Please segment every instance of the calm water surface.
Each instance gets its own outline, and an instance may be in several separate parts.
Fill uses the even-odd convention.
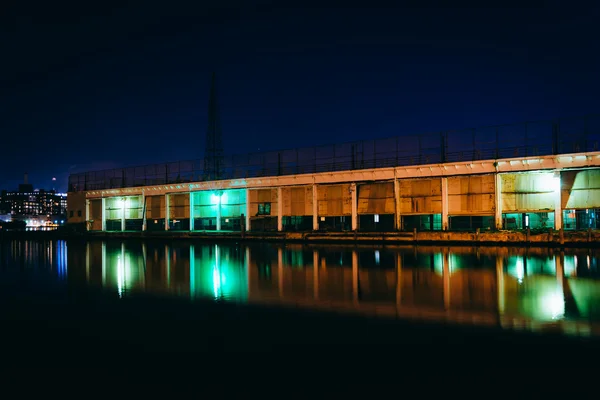
[[[505,329],[550,330],[572,335],[600,335],[600,251],[588,249],[569,249],[561,252],[550,249],[446,247],[380,247],[276,245],[265,244],[251,245],[191,243],[181,242],[94,241],[86,243],[61,241],[16,241],[4,241],[0,246],[0,279],[9,275],[39,280],[50,285],[58,284],[101,287],[124,297],[140,292],[189,298],[299,306],[311,309],[332,309],[344,312],[377,315],[383,318],[409,318],[450,321],[458,323],[501,326]]]

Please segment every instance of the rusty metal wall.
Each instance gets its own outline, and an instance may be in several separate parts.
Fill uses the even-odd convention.
[[[441,183],[441,178],[430,178],[428,179],[409,179],[399,181],[400,191],[400,212],[402,215],[413,214],[437,214],[442,212]]]
[[[448,213],[450,216],[455,215],[493,215],[495,211],[495,175],[475,175],[473,176],[460,176],[448,178]]]

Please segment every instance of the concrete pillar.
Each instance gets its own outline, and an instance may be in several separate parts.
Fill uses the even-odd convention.
[[[497,295],[498,311],[500,315],[504,315],[505,305],[505,291],[504,276],[504,272],[503,267],[504,269],[503,257],[500,255],[496,255],[496,266],[497,288]]]
[[[170,210],[170,198],[169,194],[165,194],[165,225],[164,229],[167,230],[169,230],[169,226]]]
[[[450,310],[450,274],[451,274],[449,262],[449,249],[443,249],[443,288],[444,306],[446,310]]]
[[[316,231],[319,229],[318,210],[318,189],[317,185],[313,184],[312,188],[313,190],[312,194],[313,202],[313,230]]]
[[[319,255],[317,250],[313,250],[313,291],[314,299],[318,301],[319,295]]]
[[[400,185],[398,180],[394,178],[394,188],[395,210],[395,217],[394,226],[396,230],[402,230],[401,218],[401,214],[400,209],[401,211],[400,192]]]
[[[218,198],[218,200],[216,208],[216,230],[219,231],[221,230],[221,199],[222,193],[219,193]]]
[[[441,180],[441,195],[442,217],[441,215],[442,223],[442,230],[444,231],[448,230],[448,225],[449,227],[448,220],[448,178],[444,177]]]
[[[102,231],[106,231],[106,198],[103,197],[101,200],[102,206],[102,227]]]
[[[402,274],[402,253],[398,252],[396,255],[396,270],[397,274],[396,291],[396,304],[399,305],[401,304],[401,296]]]
[[[351,197],[351,227],[352,231],[357,231],[358,227],[357,203],[357,186],[355,183],[351,183],[350,187]]]
[[[501,230],[503,228],[502,219],[502,178],[500,174],[496,173],[495,178],[495,226],[497,230]]]
[[[277,229],[279,232],[283,231],[283,209],[282,188],[278,186],[277,191]]]
[[[283,250],[280,246],[277,250],[278,270],[278,282],[279,296],[283,298]]]
[[[190,192],[189,195],[189,228],[190,232],[195,230],[194,211],[195,206],[194,199],[194,192]]]
[[[557,230],[561,230],[563,226],[562,222],[563,216],[562,212],[561,193],[562,193],[561,186],[561,176],[559,171],[556,171],[554,177],[554,209],[555,207],[554,216],[554,228]]]
[[[126,197],[123,197],[122,201],[121,226],[121,231],[125,231],[126,225],[126,217],[127,201],[128,201]]]
[[[86,198],[85,210],[85,214],[86,230],[89,231],[90,229],[90,222],[89,224],[90,218],[90,200],[87,200]]]
[[[250,190],[246,188],[246,198],[245,217],[246,221],[245,222],[246,231],[250,231],[251,229],[250,222],[251,224],[250,213]]]
[[[353,300],[355,304],[357,304],[359,300],[358,285],[359,274],[358,273],[358,254],[356,250],[352,250],[352,274]]]

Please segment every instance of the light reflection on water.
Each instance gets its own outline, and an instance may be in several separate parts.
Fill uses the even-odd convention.
[[[13,241],[2,244],[0,258],[2,270],[46,271],[59,280],[67,280],[70,285],[92,285],[113,291],[122,297],[138,292],[179,296],[195,299],[208,299],[243,302],[272,303],[305,307],[343,310],[391,317],[424,318],[535,330],[550,329],[578,335],[600,334],[596,324],[600,321],[600,252],[588,249],[568,249],[563,252],[547,249],[421,247],[378,247],[275,245],[261,244],[246,246],[231,244],[210,244],[98,241],[84,243],[59,241]]]

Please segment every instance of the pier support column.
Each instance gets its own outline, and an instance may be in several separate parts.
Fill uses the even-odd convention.
[[[164,226],[165,231],[168,231],[169,229],[170,206],[170,198],[169,194],[165,194],[165,228]]]
[[[559,171],[556,171],[553,178],[554,182],[554,225],[555,230],[561,230],[563,226],[562,221],[562,217],[561,188],[561,176]]]
[[[85,217],[86,227],[86,231],[89,231],[90,229],[90,202],[91,201],[86,199],[85,210]]]
[[[502,180],[500,174],[496,173],[495,176],[495,227],[497,231],[503,229],[502,216]]]
[[[190,191],[189,196],[189,228],[190,232],[195,230],[194,211],[195,206],[194,201],[194,193]]]
[[[450,310],[450,298],[451,300],[450,291],[450,274],[451,274],[449,258],[449,249],[443,249],[443,290],[444,306],[445,310]]]
[[[352,231],[357,231],[358,227],[357,203],[357,187],[356,183],[351,183],[350,185],[351,199],[351,227]]]
[[[142,231],[146,231],[147,229],[147,197],[144,192],[141,196],[142,208]]]
[[[500,315],[504,315],[505,305],[505,295],[504,272],[504,261],[502,256],[498,255],[496,257],[496,266],[497,288],[497,295],[498,311]]]
[[[394,185],[395,215],[394,226],[395,230],[399,231],[402,230],[401,218],[400,209],[401,211],[400,196],[400,185],[397,179],[394,179]]]
[[[222,193],[219,193],[218,195],[218,199],[216,209],[216,230],[219,231],[221,230],[221,207],[222,197]]]
[[[358,258],[358,254],[356,250],[352,250],[352,274],[353,300],[356,305],[359,301],[358,283],[359,279]]]
[[[312,189],[312,195],[313,203],[312,207],[313,211],[313,230],[316,231],[319,229],[318,212],[318,189],[317,185],[313,184]]]
[[[448,220],[448,178],[442,176],[441,181],[441,200],[442,216],[441,214],[442,230],[447,231],[449,227]]]
[[[283,205],[282,192],[282,188],[278,186],[277,191],[277,228],[278,232],[284,231],[283,230]]]
[[[126,214],[127,198],[125,197],[124,196],[122,200],[121,227],[121,231],[124,232],[126,227]]]
[[[250,215],[250,189],[245,189],[246,193],[245,222],[245,228],[248,233],[251,229],[251,225],[250,227],[251,222]]]
[[[102,231],[106,231],[106,198],[102,197],[101,201],[102,211],[101,217],[102,227],[101,226]]]

